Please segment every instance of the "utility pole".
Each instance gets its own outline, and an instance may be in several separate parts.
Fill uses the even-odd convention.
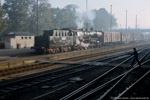
[[[39,35],[38,32],[39,34],[38,30],[39,32],[38,25],[38,19],[39,21],[38,16],[38,8],[39,4],[38,6],[38,0],[37,1],[37,37]]]
[[[111,39],[111,43],[112,41],[112,29],[111,31],[112,23],[112,5],[110,5],[110,29]]]
[[[86,28],[88,31],[88,0],[86,0]]]
[[[136,33],[137,31],[137,14],[136,17],[136,24],[135,29],[136,27]]]
[[[127,14],[128,10],[126,10],[126,33],[127,31]]]
[[[112,24],[112,5],[110,5],[110,33],[112,30],[111,31]]]

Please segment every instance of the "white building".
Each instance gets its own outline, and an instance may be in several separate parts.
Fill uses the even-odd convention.
[[[7,34],[6,34],[4,38],[4,42],[6,50],[7,49],[14,49],[25,48],[29,48],[33,46],[34,46],[34,40],[35,36],[33,34],[26,32],[12,32]]]

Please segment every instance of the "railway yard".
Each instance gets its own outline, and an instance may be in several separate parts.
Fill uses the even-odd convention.
[[[32,51],[24,53],[20,52],[12,55],[2,56],[0,58],[0,99],[3,100],[64,100],[104,100],[131,99],[146,100],[150,99],[149,95],[150,85],[149,87],[150,81],[150,66],[149,68],[150,62],[150,44],[148,41],[143,43],[136,43],[113,46],[113,45],[92,49],[75,51],[59,53],[55,54],[39,55],[35,55]],[[140,66],[135,62],[133,66],[130,66],[134,58],[133,53],[133,48],[136,48],[139,54],[139,59],[142,66]]]
[[[121,2],[116,0],[95,0],[91,1],[87,0],[55,0],[0,0],[0,76],[0,100],[150,100],[150,37],[149,12],[149,5],[150,1],[142,0],[144,1],[138,0],[122,0]]]

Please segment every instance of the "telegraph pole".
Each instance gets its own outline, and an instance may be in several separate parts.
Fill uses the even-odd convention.
[[[112,30],[111,31],[112,24],[112,5],[110,5],[110,33]]]
[[[127,14],[128,10],[126,10],[126,33],[127,31]]]
[[[88,31],[88,0],[86,0],[86,28]]]
[[[136,24],[135,29],[136,27],[136,33],[137,31],[137,14],[136,17]]]
[[[38,19],[39,21],[38,16],[38,8],[39,4],[38,6],[38,0],[37,1],[37,37],[39,35],[38,32],[39,34],[38,30],[39,32],[38,25]]]
[[[110,28],[111,40],[112,43],[112,31],[111,33],[112,29],[111,31],[112,23],[112,5],[110,5]]]

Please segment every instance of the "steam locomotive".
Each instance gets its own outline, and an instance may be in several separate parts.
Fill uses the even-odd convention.
[[[51,53],[66,52],[76,50],[83,50],[91,48],[101,47],[102,45],[115,44],[124,43],[128,43],[138,41],[142,41],[150,39],[150,34],[136,33],[111,32],[95,31],[88,31],[72,29],[69,29],[66,28],[66,29],[57,30],[59,29],[48,30],[45,30],[43,36],[39,36],[35,37],[35,43],[34,47],[31,48],[34,49],[36,53]]]

